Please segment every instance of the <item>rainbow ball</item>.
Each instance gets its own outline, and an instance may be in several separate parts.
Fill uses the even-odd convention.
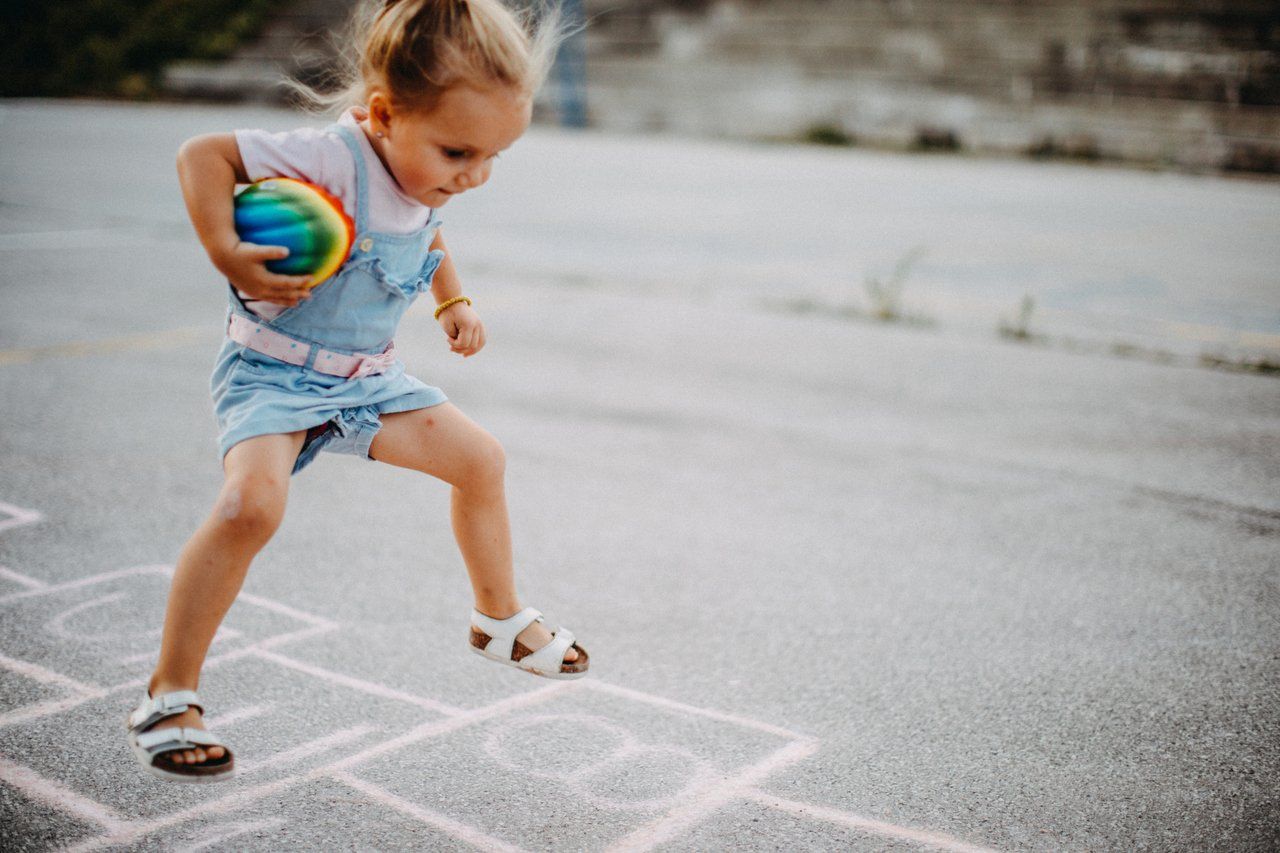
[[[354,240],[355,225],[346,214],[339,200],[321,187],[297,179],[277,177],[257,181],[234,197],[235,230],[243,241],[260,245],[283,246],[290,250],[287,258],[265,262],[267,269],[280,274],[312,276],[311,288],[333,275],[348,257]]]

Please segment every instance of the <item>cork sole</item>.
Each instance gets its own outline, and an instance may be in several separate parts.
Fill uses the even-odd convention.
[[[585,673],[589,666],[588,653],[575,642],[569,647],[578,653],[578,660],[571,663],[562,662],[559,672],[568,675]],[[470,634],[470,644],[477,651],[494,660],[502,660],[492,655],[484,651],[486,646],[493,638],[471,625]],[[535,652],[516,639],[513,644],[511,662],[517,662]]]

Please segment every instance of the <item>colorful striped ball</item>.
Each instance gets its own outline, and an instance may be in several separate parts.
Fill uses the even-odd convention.
[[[354,239],[355,226],[339,200],[321,187],[297,179],[278,177],[254,182],[234,198],[235,229],[242,240],[259,245],[284,246],[290,251],[287,258],[266,262],[266,268],[274,272],[291,275],[312,275],[311,287],[316,286],[334,274],[349,255]]]

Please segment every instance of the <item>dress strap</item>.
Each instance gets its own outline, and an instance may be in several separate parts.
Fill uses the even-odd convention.
[[[367,229],[367,220],[368,198],[366,161],[358,141],[355,136],[355,132],[363,132],[345,125],[337,124],[333,126],[350,150],[354,160],[356,172],[357,207],[355,219],[356,234],[364,234]]]

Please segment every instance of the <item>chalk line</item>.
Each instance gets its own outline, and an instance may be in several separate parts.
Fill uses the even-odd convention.
[[[815,818],[847,827],[859,831],[890,838],[908,841],[954,853],[997,853],[995,849],[972,844],[943,833],[909,828],[864,817],[828,807],[784,799],[755,788],[744,793],[747,797],[766,806],[804,818]]]
[[[30,589],[42,589],[47,587],[47,583],[15,571],[5,566],[0,566],[0,577],[6,578]]]
[[[243,636],[243,632],[223,624],[218,627],[210,643],[211,648],[216,645]],[[147,662],[152,662],[158,659],[159,653],[158,643],[156,648],[149,651],[120,658],[118,662],[123,665],[132,665]],[[158,637],[161,633],[161,629],[157,628],[153,633]],[[79,639],[86,639],[82,636],[72,635]]]
[[[613,694],[680,712],[709,718],[764,732],[789,739],[806,741],[810,740],[809,736],[767,723],[720,711],[693,706],[674,700],[648,694],[595,679],[584,679],[581,683],[585,688]]]
[[[196,853],[200,851],[212,849],[230,839],[253,832],[259,833],[265,830],[272,829],[285,825],[287,821],[281,817],[261,820],[244,821],[220,826],[205,826],[200,828],[200,842],[194,845],[181,847],[182,853]]]
[[[79,853],[104,847],[124,844],[163,828],[208,815],[224,813],[238,809],[310,780],[329,777],[336,772],[343,772],[370,759],[436,735],[445,733],[478,721],[552,698],[570,686],[556,684],[532,692],[520,694],[459,716],[419,726],[403,735],[365,749],[358,753],[300,774],[251,787],[213,801],[208,801],[188,809],[147,821],[126,825],[105,835],[86,840],[70,849]]]
[[[761,761],[729,777],[724,777],[698,790],[692,788],[684,802],[661,817],[639,828],[608,847],[609,852],[649,850],[661,844],[669,842],[685,831],[708,818],[717,810],[732,800],[741,799],[744,791],[781,769],[813,754],[817,748],[816,740],[806,739],[782,747]]]
[[[75,685],[78,692],[76,696],[36,703],[0,714],[0,728],[23,723],[68,710],[86,702],[102,698],[123,691],[145,689],[151,680],[149,674],[106,687],[93,687],[26,661],[15,661],[12,669],[18,672],[17,666],[37,667],[43,677],[53,684],[55,679],[63,679],[62,684],[68,687]],[[254,655],[266,648],[332,630],[331,626],[323,625],[308,628],[264,640],[257,644],[240,648],[206,659],[203,670]]]
[[[222,729],[236,724],[245,720],[257,717],[269,712],[270,707],[261,705],[254,705],[204,718],[205,726],[210,729]]]
[[[105,691],[94,694],[79,694],[67,698],[42,702],[18,708],[0,715],[0,728],[16,725],[71,709],[94,699],[102,698],[107,695]],[[125,714],[122,710],[120,717],[124,721]]]
[[[195,807],[150,820],[128,824],[112,830],[106,834],[85,840],[67,849],[79,853],[109,846],[123,845],[144,836],[167,827],[210,815],[226,813],[241,809],[295,785],[304,780],[306,776],[285,778],[245,789],[219,799],[203,802]],[[218,783],[219,784],[234,784],[234,782]]]
[[[258,648],[253,651],[255,656],[335,683],[381,697],[399,701],[449,716],[456,716],[467,712],[462,709],[433,700],[315,666],[277,653]]]
[[[359,739],[376,730],[373,726],[362,725],[341,730],[326,736],[309,741],[254,762],[237,763],[237,775],[247,775],[300,761],[311,756]]]
[[[344,771],[330,772],[329,777],[359,791],[376,802],[409,816],[422,823],[440,830],[482,850],[505,851],[509,853],[523,853],[523,849],[507,843],[478,829],[404,799],[373,784],[360,779]]]
[[[0,654],[0,667],[41,683],[55,685],[69,689],[86,697],[92,697],[103,695],[102,688],[86,684],[39,665]]]
[[[242,591],[237,595],[237,601],[244,601],[254,605],[318,627],[337,628],[338,624],[329,619],[302,611],[277,601]]]
[[[46,778],[24,766],[0,756],[0,780],[16,787],[32,798],[80,819],[97,825],[110,832],[118,832],[129,825],[123,816],[106,806],[96,802],[57,782]]]
[[[38,522],[42,520],[44,516],[38,511],[19,507],[0,501],[0,511],[11,517],[0,520],[0,532],[8,529]]]
[[[0,604],[33,597],[52,594],[80,588],[120,578],[149,574],[170,574],[171,568],[164,565],[143,565],[104,573],[61,583],[0,596]]]

